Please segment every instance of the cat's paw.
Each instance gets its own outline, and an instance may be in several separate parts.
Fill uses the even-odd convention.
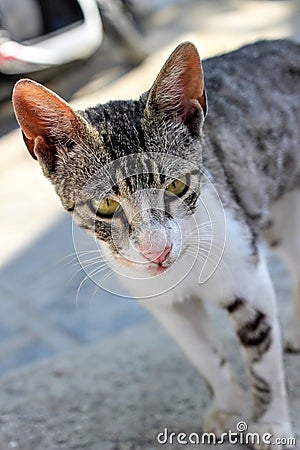
[[[247,431],[247,435],[252,437],[248,439],[250,447],[256,450],[284,450],[293,449],[295,450],[299,447],[296,447],[296,440],[289,424],[282,425],[277,423],[267,423],[252,423]]]
[[[203,428],[203,432],[208,433],[213,433],[219,439],[223,433],[232,430],[236,430],[236,425],[241,419],[240,415],[212,408],[208,413],[204,421]]]
[[[300,334],[298,333],[293,333],[285,339],[284,344],[284,350],[289,353],[299,353],[300,351]]]

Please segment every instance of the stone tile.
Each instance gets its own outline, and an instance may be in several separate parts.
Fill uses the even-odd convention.
[[[10,372],[22,367],[41,360],[46,359],[55,354],[55,351],[49,346],[39,340],[28,342],[23,345],[21,345],[14,351],[7,355],[5,359],[0,359],[0,377]]]
[[[16,330],[12,328],[13,327],[7,325],[3,319],[1,319],[0,322],[0,342],[2,342],[5,340],[10,338],[16,334]]]
[[[46,307],[40,311],[58,326],[77,340],[82,343],[90,343],[120,332],[129,327],[146,320],[150,320],[150,315],[137,302],[133,300],[116,297],[101,291],[92,299],[92,291],[95,287],[91,284],[84,289],[83,301],[79,301],[76,306],[74,299],[68,296],[55,300]]]
[[[68,254],[73,252],[71,226],[72,222],[70,216],[64,215],[57,222],[36,239],[31,245],[4,267],[1,270],[2,275],[6,280],[6,284],[19,288],[27,286],[29,283],[33,283],[53,268]]]

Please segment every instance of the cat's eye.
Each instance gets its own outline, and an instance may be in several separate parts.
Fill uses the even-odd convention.
[[[120,204],[116,201],[108,197],[105,198],[99,202],[99,200],[95,198],[91,200],[91,205],[94,211],[100,216],[109,218],[113,216],[120,206]]]
[[[187,192],[188,188],[187,183],[186,185],[187,179],[188,178],[184,177],[180,179],[174,179],[166,188],[167,193],[173,194],[175,196],[179,197],[183,195]]]

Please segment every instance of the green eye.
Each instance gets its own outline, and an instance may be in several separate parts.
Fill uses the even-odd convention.
[[[182,178],[184,179],[176,179],[171,182],[166,188],[166,190],[167,192],[179,197],[186,193],[188,189],[188,187],[186,184],[186,177]]]
[[[116,212],[120,205],[118,202],[108,197],[105,198],[99,202],[99,200],[97,199],[93,199],[91,200],[91,204],[95,212],[101,216],[108,217],[112,217],[115,212]]]

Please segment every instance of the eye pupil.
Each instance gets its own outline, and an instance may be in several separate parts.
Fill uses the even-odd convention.
[[[99,199],[95,198],[90,201],[90,206],[94,213],[101,217],[111,218],[121,205],[116,201],[108,197],[107,197],[100,201],[99,203]]]
[[[187,182],[187,176],[185,176],[180,179],[176,179],[171,182],[166,188],[166,190],[167,194],[171,194],[174,196],[180,197],[186,193],[188,189]]]

